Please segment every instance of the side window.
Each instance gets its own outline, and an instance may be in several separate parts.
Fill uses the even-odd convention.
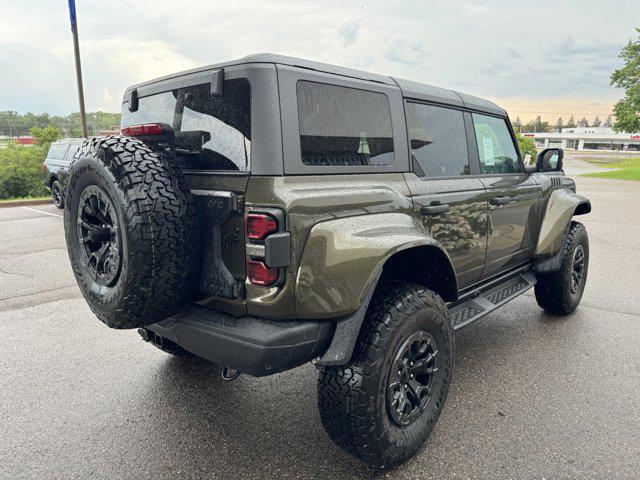
[[[509,131],[504,119],[480,114],[473,114],[473,119],[480,162],[480,174],[487,174],[522,173],[522,170],[518,158],[516,149]]]
[[[297,94],[302,162],[311,166],[347,166],[390,165],[394,163],[394,148],[390,106],[388,98],[381,93],[299,80],[297,84]]]
[[[420,167],[427,177],[445,177],[466,175],[470,173],[463,112],[447,108],[407,102],[406,109],[410,142],[413,161],[418,163]]]

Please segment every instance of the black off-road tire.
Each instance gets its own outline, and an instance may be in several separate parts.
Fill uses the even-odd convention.
[[[54,180],[51,185],[52,198],[54,206],[60,209],[64,209],[64,192],[63,188],[61,184],[58,180]]]
[[[381,468],[391,468],[407,460],[422,447],[436,422],[445,403],[452,375],[454,352],[454,334],[446,305],[437,294],[419,285],[400,282],[389,282],[378,287],[359,336],[351,362],[347,366],[320,367],[318,386],[318,404],[321,420],[329,436],[345,451],[366,462]],[[439,352],[435,360],[438,371],[434,374],[431,400],[410,424],[402,426],[394,422],[387,396],[388,381],[393,381],[391,367],[398,352],[409,337],[424,330],[434,338]]]
[[[82,145],[71,166],[65,201],[65,231],[68,253],[76,279],[84,297],[97,317],[110,327],[121,329],[142,327],[162,320],[176,312],[190,297],[194,283],[199,237],[197,216],[190,193],[180,180],[180,175],[168,161],[137,139],[117,135],[88,140]],[[116,238],[120,261],[115,277],[107,283],[92,270],[78,228],[78,214],[81,197],[85,191],[98,192],[99,197],[110,201],[115,211],[110,238]]]
[[[588,270],[589,252],[589,243],[586,228],[580,222],[572,222],[561,251],[562,258],[560,269],[554,272],[537,274],[537,282],[535,286],[535,294],[538,305],[546,311],[553,314],[564,315],[572,313],[580,303],[586,282]],[[572,276],[574,270],[575,257],[579,249],[582,249],[584,256],[582,273],[577,290],[572,290]]]

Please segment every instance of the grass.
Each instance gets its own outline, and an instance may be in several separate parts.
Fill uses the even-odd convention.
[[[41,197],[22,197],[16,198],[0,199],[0,204],[5,203],[23,200],[50,200],[52,196],[43,196]]]
[[[582,176],[610,179],[633,180],[640,181],[640,158],[631,158],[629,159],[611,163],[597,163],[599,167],[616,169],[609,171],[585,174]]]

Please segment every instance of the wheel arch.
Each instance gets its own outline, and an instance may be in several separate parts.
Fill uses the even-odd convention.
[[[382,268],[380,280],[398,280],[420,284],[440,295],[446,302],[455,301],[458,297],[458,287],[455,271],[448,256],[443,248],[434,243],[430,242],[425,244],[401,249],[387,258]]]
[[[591,212],[591,204],[589,200],[585,198],[582,198],[579,204],[575,207],[573,215],[575,216],[587,214]]]
[[[546,205],[538,239],[534,255],[537,258],[544,258],[552,256],[558,253],[570,226],[573,217],[577,215],[583,215],[591,212],[591,205],[588,199],[577,194],[566,188],[553,190]]]
[[[423,229],[413,216],[402,213],[382,213],[330,220],[316,224],[310,232],[304,247],[297,272],[295,290],[297,317],[302,318],[342,318],[356,313],[364,304],[364,309],[380,278],[385,278],[415,282],[435,291],[448,301],[457,298],[458,289],[456,276],[449,257],[443,247]]]
[[[349,362],[352,356],[357,339],[363,327],[370,302],[379,285],[388,284],[387,281],[402,281],[419,284],[433,291],[447,301],[452,301],[458,298],[458,288],[455,273],[446,251],[427,238],[423,244],[409,245],[399,249],[386,258],[375,275],[375,280],[366,292],[363,302],[354,313],[337,321],[333,339],[325,352],[317,361],[317,365],[328,366],[343,365]],[[444,280],[438,275],[419,276],[413,272],[424,271],[442,274]],[[381,290],[378,294],[385,294]]]

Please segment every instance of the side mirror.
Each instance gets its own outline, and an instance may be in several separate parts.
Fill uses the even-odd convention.
[[[536,170],[539,172],[546,172],[561,171],[563,167],[563,162],[564,152],[562,148],[547,148],[540,152],[537,157],[536,166]]]

